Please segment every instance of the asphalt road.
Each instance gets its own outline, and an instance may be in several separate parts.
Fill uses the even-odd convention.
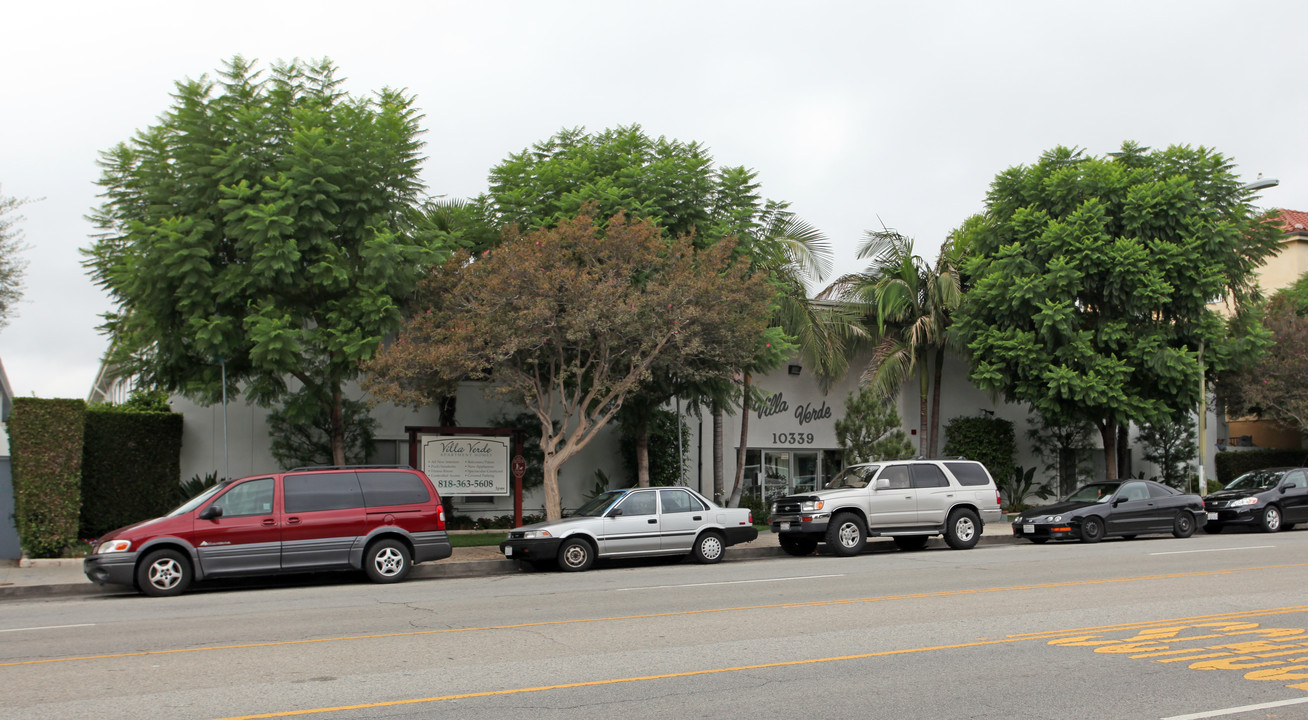
[[[380,586],[350,581],[200,592],[169,599],[117,596],[0,604],[0,718],[216,718],[255,717],[390,718],[838,718],[1187,718],[1308,718],[1308,530],[1271,535],[1248,533],[1081,544],[985,545],[966,551],[900,552],[884,541],[860,558],[782,558],[706,566],[653,562],[612,566],[582,574],[533,573]]]

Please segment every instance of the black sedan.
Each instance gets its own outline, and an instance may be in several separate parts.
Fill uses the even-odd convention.
[[[1249,525],[1266,532],[1292,529],[1297,523],[1308,522],[1308,468],[1279,467],[1257,470],[1242,475],[1217,492],[1208,495],[1205,500],[1208,521],[1205,532],[1218,533],[1227,525]]]
[[[1083,542],[1097,542],[1107,536],[1121,536],[1129,539],[1141,534],[1156,533],[1170,533],[1179,538],[1189,537],[1207,518],[1202,499],[1197,495],[1184,493],[1156,482],[1140,480],[1091,483],[1081,487],[1057,504],[1029,509],[1020,514],[1012,526],[1014,535],[1040,544],[1052,539],[1078,539]]]

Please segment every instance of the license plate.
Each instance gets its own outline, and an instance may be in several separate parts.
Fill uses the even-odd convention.
[[[1026,534],[1035,534],[1035,526],[1030,524],[1023,525],[1023,532]]]
[[[1214,512],[1208,512],[1207,515],[1207,519],[1210,520],[1217,520],[1218,518],[1218,513]]]
[[[506,546],[504,550],[504,555],[507,557],[512,556],[513,550],[512,546]]]
[[[790,522],[781,522],[779,525],[779,529],[782,531],[786,531],[790,529]]]

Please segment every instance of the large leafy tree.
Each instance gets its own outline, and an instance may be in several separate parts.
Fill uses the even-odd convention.
[[[488,380],[486,392],[525,407],[541,420],[546,515],[553,520],[561,516],[558,470],[613,420],[630,394],[650,376],[653,367],[736,368],[749,360],[766,323],[774,293],[763,275],[751,274],[747,262],[737,256],[734,243],[727,240],[697,251],[686,236],[668,240],[652,221],[629,221],[620,214],[602,224],[585,214],[548,228],[510,238],[479,257],[457,256],[427,278],[419,289],[419,311],[407,323],[396,342],[384,348],[368,366],[372,374],[365,385],[380,398],[421,405],[449,392],[461,379]]]
[[[4,327],[15,313],[15,306],[20,300],[24,291],[23,280],[27,264],[21,253],[27,248],[23,240],[23,231],[17,224],[22,218],[14,213],[28,200],[0,195],[0,328]]]
[[[732,406],[747,406],[755,392],[749,387],[749,375],[774,368],[798,348],[816,372],[843,375],[843,345],[832,337],[841,326],[834,310],[809,304],[803,277],[807,272],[820,276],[831,254],[825,238],[781,203],[761,198],[755,172],[740,166],[717,166],[703,144],[647,135],[638,124],[591,133],[580,128],[563,130],[549,139],[513,155],[491,170],[489,194],[470,204],[477,217],[526,229],[551,227],[589,207],[601,220],[623,211],[628,217],[653,219],[668,238],[690,235],[699,249],[733,237],[736,252],[749,258],[753,272],[769,278],[777,295],[771,325],[759,336],[755,358],[724,379],[720,368],[656,367],[630,400],[643,408],[657,408],[675,396],[687,399],[692,408],[711,407],[714,418],[714,481],[716,498],[724,496],[721,414]],[[627,412],[639,426],[640,412]],[[739,496],[740,472],[733,495]],[[638,481],[648,482],[644,469]]]
[[[267,406],[293,390],[318,401],[330,433],[332,461],[344,463],[346,437],[343,384],[357,375],[358,367],[402,321],[401,303],[412,291],[424,267],[443,259],[436,231],[413,210],[419,195],[419,115],[410,96],[387,88],[366,99],[344,94],[331,62],[275,64],[267,76],[239,56],[225,65],[217,80],[206,77],[177,83],[174,104],[153,126],[102,154],[104,204],[92,216],[101,233],[86,254],[86,268],[117,304],[103,325],[112,338],[110,358],[147,383],[212,403],[221,393],[224,373],[231,392],[241,386],[253,401]]]
[[[1158,421],[1198,404],[1200,372],[1215,374],[1247,358],[1265,342],[1265,334],[1246,310],[1257,294],[1253,270],[1275,251],[1279,234],[1275,225],[1249,205],[1251,193],[1242,187],[1228,159],[1210,149],[1179,146],[1153,151],[1127,142],[1119,152],[1100,158],[1062,147],[1046,152],[1035,165],[1014,167],[999,174],[989,188],[985,217],[972,227],[969,240],[977,256],[968,267],[974,280],[958,322],[972,354],[972,380],[980,387],[1033,406],[1041,415],[1060,421],[1088,420],[1100,431],[1108,477],[1117,477],[1117,438],[1128,423]],[[1209,303],[1224,296],[1236,313],[1229,318],[1209,308]]]

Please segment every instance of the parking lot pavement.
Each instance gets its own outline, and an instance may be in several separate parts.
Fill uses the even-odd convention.
[[[21,565],[16,560],[0,561],[0,601],[11,600],[134,593],[134,589],[118,586],[99,586],[88,580],[83,572],[81,559],[60,559],[56,560],[24,560]],[[415,579],[449,577],[472,577],[519,572],[519,567],[514,562],[504,558],[496,545],[454,548],[451,557],[443,560],[415,565],[409,577]],[[776,533],[764,530],[755,541],[728,547],[725,561],[748,560],[782,556]],[[1014,542],[1008,522],[987,524],[979,541],[984,544]],[[944,546],[939,537],[933,539],[932,547]]]

